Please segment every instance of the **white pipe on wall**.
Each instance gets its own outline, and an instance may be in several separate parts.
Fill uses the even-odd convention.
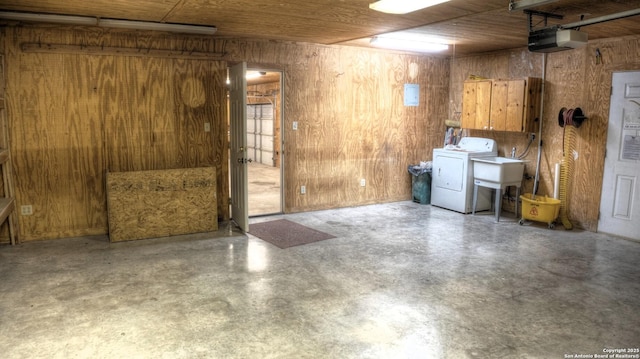
[[[538,134],[538,149],[536,167],[534,185],[532,194],[532,198],[535,199],[538,188],[540,177],[540,168],[542,148],[542,132],[544,113],[544,101],[545,91],[546,69],[546,64],[547,54],[543,52],[542,61],[541,91],[540,112]]]
[[[561,166],[560,162],[555,164],[554,183],[553,194],[553,198],[558,199],[559,199],[559,195],[560,177]]]

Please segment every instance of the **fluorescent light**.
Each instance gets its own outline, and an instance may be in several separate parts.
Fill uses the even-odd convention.
[[[187,33],[207,35],[212,35],[217,31],[217,27],[191,25],[168,23],[123,20],[109,19],[100,19],[97,25],[104,27],[120,28],[131,29],[148,30],[165,31],[183,33]]]
[[[2,11],[0,14],[1,19],[21,21],[40,22],[56,23],[78,25],[90,25],[94,26],[97,25],[97,19],[92,17],[60,15],[35,13],[15,12]]]
[[[448,50],[449,45],[445,43],[432,40],[427,37],[422,37],[416,34],[394,34],[390,35],[382,35],[371,38],[370,44],[374,46],[384,48],[404,51],[425,52],[430,53]]]
[[[0,11],[0,19],[23,21],[55,23],[74,25],[83,25],[107,27],[131,29],[150,30],[197,34],[208,35],[213,35],[218,29],[213,26],[205,26],[155,22],[109,19],[99,19],[94,17],[76,16],[37,13],[16,12]]]
[[[511,0],[509,4],[509,11],[522,10],[527,9],[533,7],[544,5],[551,3],[557,2],[559,0],[523,0],[517,1]]]
[[[245,75],[245,77],[248,81],[248,79],[253,79],[261,77],[265,75],[266,75],[266,73],[262,71],[247,71]]]
[[[434,6],[448,1],[450,0],[381,0],[369,4],[369,8],[378,11],[393,14],[404,14],[408,13],[432,6]]]

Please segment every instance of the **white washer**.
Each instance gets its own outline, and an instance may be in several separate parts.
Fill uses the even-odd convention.
[[[431,200],[432,205],[452,210],[466,214],[472,212],[474,180],[473,171],[473,165],[471,158],[480,157],[497,156],[497,146],[495,140],[491,139],[474,137],[466,137],[461,139],[459,144],[455,146],[449,145],[444,148],[433,150]],[[491,208],[492,189],[479,186],[476,211],[487,210]]]

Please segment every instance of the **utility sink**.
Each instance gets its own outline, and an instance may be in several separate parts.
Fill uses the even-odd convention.
[[[473,215],[475,212],[477,197],[478,186],[493,188],[496,190],[495,201],[495,210],[496,222],[499,222],[502,195],[502,191],[509,186],[516,186],[516,198],[519,198],[519,192],[523,177],[524,167],[524,161],[513,158],[499,157],[480,157],[476,158],[472,158],[473,162],[474,190]],[[518,202],[516,199],[515,206],[515,213],[517,218],[518,212]]]
[[[472,158],[473,162],[473,171],[474,179],[477,180],[502,184],[518,182],[522,181],[524,169],[524,161],[513,158],[501,157],[481,157],[479,158]]]

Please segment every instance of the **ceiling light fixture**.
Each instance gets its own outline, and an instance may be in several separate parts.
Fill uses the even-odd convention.
[[[509,11],[512,11],[528,9],[532,7],[534,7],[548,4],[553,3],[559,1],[557,0],[521,0],[516,2],[515,0],[511,0],[509,4]]]
[[[197,34],[206,35],[212,35],[217,31],[217,27],[191,25],[170,23],[165,23],[141,21],[120,20],[114,19],[99,19],[98,25],[102,27],[121,28],[129,29],[150,30]]]
[[[449,1],[450,0],[381,0],[369,4],[369,8],[378,11],[393,14],[405,14],[436,5]]]
[[[61,15],[50,14],[31,13],[0,11],[0,19],[20,21],[42,22],[78,25],[85,25],[96,26],[98,21],[97,18],[91,17]]]
[[[416,34],[400,34],[396,33],[391,35],[386,34],[373,37],[370,41],[370,44],[376,47],[404,51],[427,53],[441,52],[449,49],[449,45],[434,39],[432,40],[427,37],[422,37]]]
[[[253,79],[261,77],[266,75],[266,72],[260,71],[247,71],[245,77],[247,79]]]
[[[111,19],[100,19],[92,17],[34,13],[0,11],[0,19],[20,21],[41,22],[75,25],[83,25],[144,30],[150,30],[174,32],[207,35],[213,35],[218,29],[213,26],[205,26],[155,22]]]

